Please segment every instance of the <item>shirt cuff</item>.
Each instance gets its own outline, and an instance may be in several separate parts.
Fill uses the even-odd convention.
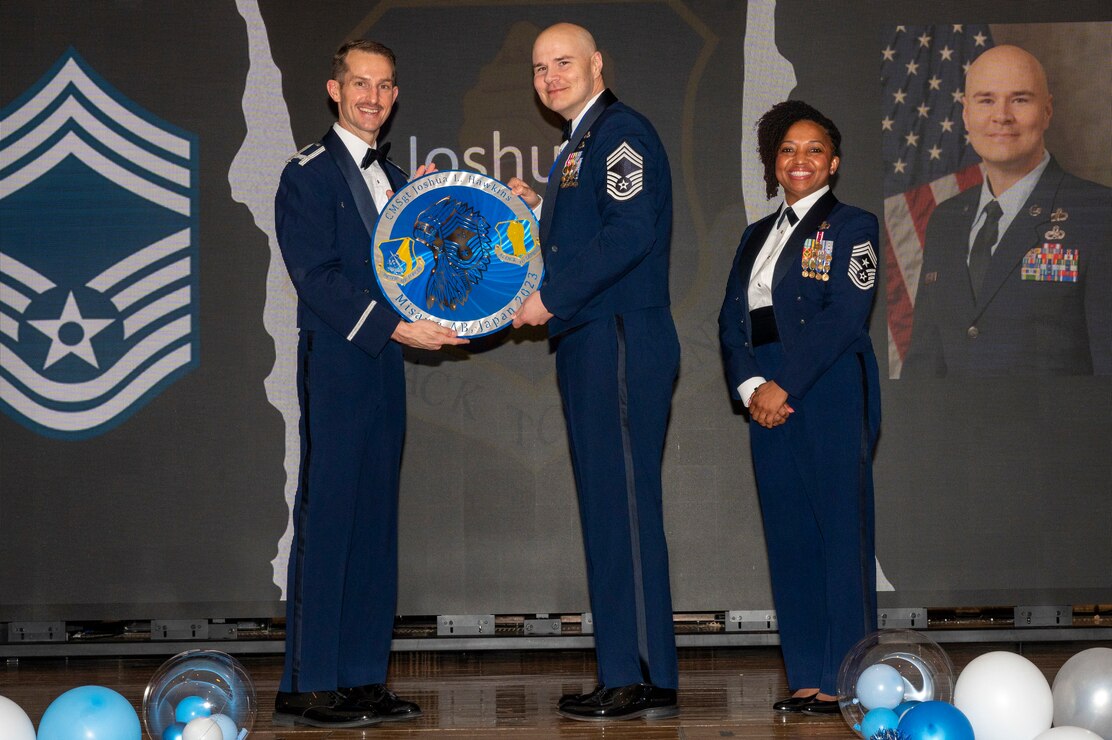
[[[531,209],[536,219],[539,221],[541,217],[541,212],[543,204],[543,198],[541,198],[538,204],[535,208]]]
[[[748,409],[750,398],[755,391],[757,387],[766,382],[765,378],[761,376],[754,376],[741,383],[738,387],[738,392],[744,406]]]

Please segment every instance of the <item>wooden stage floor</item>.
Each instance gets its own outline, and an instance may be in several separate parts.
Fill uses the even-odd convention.
[[[680,717],[651,723],[639,720],[600,724],[565,720],[553,713],[554,704],[561,693],[590,690],[595,685],[593,653],[587,650],[395,653],[389,683],[400,696],[419,702],[425,715],[414,721],[357,730],[329,731],[306,728],[275,728],[269,719],[281,670],[281,656],[244,656],[240,659],[256,684],[260,710],[250,737],[260,740],[320,740],[324,738],[507,738],[531,740],[543,738],[671,739],[704,740],[711,738],[856,738],[839,716],[824,718],[777,714],[769,706],[787,693],[778,647],[739,647],[680,649]],[[0,669],[0,693],[19,704],[36,724],[51,701],[66,690],[81,685],[103,685],[120,692],[139,709],[146,684],[163,658],[10,658]],[[1068,658],[1093,643],[945,644],[958,672],[973,657],[995,649],[1020,652],[1038,665],[1050,681]]]

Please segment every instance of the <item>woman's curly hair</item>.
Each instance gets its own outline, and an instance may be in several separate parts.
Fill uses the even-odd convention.
[[[779,184],[776,178],[775,164],[780,144],[790,127],[801,120],[814,122],[825,130],[833,145],[833,156],[841,157],[840,145],[841,135],[835,124],[818,110],[803,101],[787,100],[776,104],[759,119],[756,125],[759,155],[764,168],[764,176],[767,197],[772,200],[778,192]]]

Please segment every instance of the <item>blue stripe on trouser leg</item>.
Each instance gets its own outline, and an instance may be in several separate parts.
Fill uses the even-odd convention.
[[[593,321],[557,338],[557,367],[578,491],[601,684],[618,686],[647,681],[666,688],[676,688],[677,674],[666,543],[664,535],[660,467],[673,384],[678,370],[679,346],[668,309],[647,309],[622,316],[624,342],[620,343],[617,318]],[[624,353],[624,372],[619,372],[619,345]],[[624,425],[620,387],[624,381],[625,402]]]

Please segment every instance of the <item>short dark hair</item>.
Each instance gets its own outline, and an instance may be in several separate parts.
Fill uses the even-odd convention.
[[[775,164],[780,144],[790,127],[801,120],[810,121],[823,128],[833,144],[833,156],[841,157],[840,145],[841,135],[835,124],[818,110],[803,101],[787,100],[776,104],[760,118],[756,124],[759,156],[764,167],[764,178],[766,186],[766,195],[770,199],[776,196],[780,183],[776,180]]]
[[[374,41],[363,39],[355,39],[343,43],[336,51],[333,56],[331,66],[331,79],[339,81],[347,70],[347,54],[352,51],[361,51],[382,56],[388,59],[394,72],[394,82],[397,83],[396,66],[396,60],[394,52],[383,44]]]

